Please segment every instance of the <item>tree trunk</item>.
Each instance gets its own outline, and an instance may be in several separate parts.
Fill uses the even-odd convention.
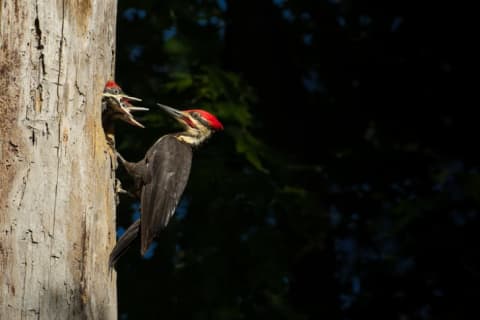
[[[32,1],[0,0],[0,319],[10,320],[21,319],[117,319],[115,274],[108,269],[108,255],[115,242],[115,214],[114,171],[116,161],[106,142],[101,123],[101,94],[105,81],[113,76],[117,0],[52,0]]]

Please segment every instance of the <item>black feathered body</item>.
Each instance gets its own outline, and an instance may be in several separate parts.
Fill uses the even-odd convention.
[[[118,259],[130,245],[140,230],[141,244],[141,250],[142,256],[159,232],[166,226],[173,215],[186,186],[190,172],[193,151],[190,145],[181,141],[174,135],[166,135],[159,139],[147,152],[144,159],[136,163],[122,161],[128,173],[133,179],[135,184],[133,192],[141,199],[141,216],[140,220],[131,225],[118,241],[111,254],[110,263],[112,267]]]

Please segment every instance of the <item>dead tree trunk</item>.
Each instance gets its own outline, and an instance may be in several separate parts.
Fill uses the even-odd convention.
[[[115,229],[114,159],[106,143],[101,123],[101,94],[104,83],[113,75],[117,0],[60,0],[24,1],[0,0],[0,319],[10,320],[23,319],[117,319],[115,276],[108,269],[108,255],[115,242]]]

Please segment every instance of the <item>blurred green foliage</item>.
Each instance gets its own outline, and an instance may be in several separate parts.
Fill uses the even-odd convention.
[[[461,14],[458,8],[441,4],[370,1],[268,1],[264,0],[222,1],[144,1],[120,0],[118,16],[117,79],[126,92],[142,98],[151,111],[140,120],[148,127],[142,131],[119,123],[117,131],[118,150],[129,160],[138,160],[158,137],[179,128],[154,105],[158,102],[180,108],[202,108],[215,113],[226,127],[195,153],[190,180],[175,218],[160,236],[153,257],[143,260],[135,247],[119,263],[119,319],[461,319],[474,310],[478,290],[479,162],[475,146],[475,117],[458,106],[468,105],[461,81],[462,44],[459,40]],[[132,200],[122,197],[117,224],[125,229],[132,221]],[[431,14],[432,6],[440,13]]]

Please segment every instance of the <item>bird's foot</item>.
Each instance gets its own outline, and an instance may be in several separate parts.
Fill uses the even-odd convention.
[[[116,179],[115,192],[118,194],[123,194],[133,198],[135,198],[135,195],[128,191],[122,188],[121,182],[118,178]]]

